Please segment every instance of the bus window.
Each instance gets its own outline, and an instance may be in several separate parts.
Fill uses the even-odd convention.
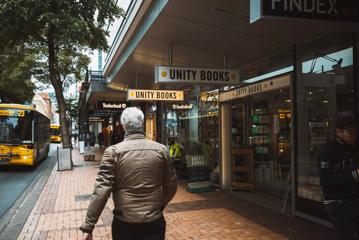
[[[0,130],[1,128],[0,137],[0,142],[6,143],[16,144],[31,143],[32,141],[32,124],[31,120],[30,113],[26,111],[23,117],[13,116],[8,117],[0,116]]]

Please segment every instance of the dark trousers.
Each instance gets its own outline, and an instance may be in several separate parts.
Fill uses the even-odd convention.
[[[161,218],[152,222],[146,223],[137,224],[127,223],[120,220],[114,217],[112,225],[112,236],[113,240],[165,240],[166,223],[163,215]]]
[[[359,240],[359,200],[345,200],[341,201],[338,201],[325,205],[325,208],[334,226],[338,236],[338,239],[343,240]]]

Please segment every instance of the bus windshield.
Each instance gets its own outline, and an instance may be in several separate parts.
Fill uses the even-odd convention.
[[[51,127],[51,135],[54,136],[60,136],[61,134],[60,127]]]
[[[15,116],[0,116],[0,143],[19,144],[33,143],[32,142],[32,123],[30,115],[30,112],[26,111],[25,112],[24,116],[19,117]]]

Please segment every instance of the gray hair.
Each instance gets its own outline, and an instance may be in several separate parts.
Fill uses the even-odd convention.
[[[139,108],[135,107],[128,107],[122,112],[120,120],[123,127],[126,133],[133,131],[143,131],[144,115],[142,111]]]

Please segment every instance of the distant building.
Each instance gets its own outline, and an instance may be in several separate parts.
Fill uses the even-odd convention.
[[[52,106],[52,101],[48,93],[47,92],[43,92],[40,94],[42,98],[45,102],[46,106],[46,110],[48,114],[49,113],[51,117],[50,117],[52,121],[53,117]]]
[[[47,116],[51,119],[51,114],[48,110],[46,106],[46,102],[45,101],[42,97],[41,94],[35,94],[33,98],[32,103],[35,109],[42,113],[43,114]]]

